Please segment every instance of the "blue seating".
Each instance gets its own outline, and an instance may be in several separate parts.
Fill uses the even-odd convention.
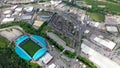
[[[15,49],[15,51],[19,56],[20,57],[26,60],[30,61],[32,59],[23,49],[18,46],[16,46]]]

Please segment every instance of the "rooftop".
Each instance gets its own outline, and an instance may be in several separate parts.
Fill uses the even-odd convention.
[[[95,41],[98,43],[99,43],[108,48],[112,50],[116,45],[117,44],[107,39],[103,39],[98,37],[95,37],[94,40]]]
[[[36,20],[33,25],[39,27],[40,27],[44,22]]]
[[[118,30],[116,26],[106,26],[107,31],[112,32],[118,32]]]
[[[9,14],[13,11],[9,10],[6,10],[2,13],[5,14]]]
[[[15,18],[4,18],[1,23],[2,24],[9,22],[11,22],[15,20]]]
[[[117,63],[106,57],[97,52],[83,43],[81,46],[82,50],[84,53],[89,55],[89,60],[90,60],[96,64],[101,68],[112,68],[117,67],[115,68],[120,68],[120,64],[119,66]]]
[[[34,2],[36,0],[8,0],[7,3],[15,4],[20,3],[25,3]]]
[[[53,57],[54,56],[52,56],[47,52],[43,57],[38,60],[41,61],[42,61],[46,64],[48,64]]]
[[[25,7],[24,10],[27,12],[32,12],[34,8],[32,7],[34,6],[27,6],[29,7]]]

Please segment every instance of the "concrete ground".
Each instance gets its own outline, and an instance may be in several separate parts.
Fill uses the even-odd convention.
[[[13,27],[10,27],[6,28],[0,29],[0,35],[6,38],[11,41],[15,41],[16,39],[22,35],[23,35],[23,31],[22,33],[20,28],[19,30],[20,27],[15,27],[17,28]]]

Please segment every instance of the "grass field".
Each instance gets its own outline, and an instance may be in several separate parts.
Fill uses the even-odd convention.
[[[87,12],[87,13],[94,21],[99,22],[104,22],[105,18],[105,16],[103,14],[99,13],[95,13]]]
[[[37,49],[38,51],[41,47],[35,43],[31,40],[28,40],[28,41],[24,43],[21,47],[31,56],[33,56],[37,51]]]
[[[120,0],[107,0],[107,1],[116,3],[120,3]]]
[[[91,9],[98,10],[102,9],[96,6],[100,5],[104,5],[107,6],[103,9],[104,10],[100,12],[103,12],[108,11],[106,12],[111,13],[120,14],[120,5],[118,3],[114,3],[106,1],[102,1],[92,0],[81,0],[84,1],[88,4],[92,5],[94,7]]]

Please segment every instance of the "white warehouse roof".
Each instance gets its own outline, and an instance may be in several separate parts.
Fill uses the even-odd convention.
[[[18,5],[15,5],[10,8],[13,10],[16,8],[17,8]]]
[[[53,56],[52,56],[47,52],[44,56],[39,59],[39,61],[43,61],[46,65],[47,64],[52,60]]]
[[[5,14],[9,14],[13,11],[9,10],[6,10],[2,13]]]
[[[114,32],[118,32],[118,31],[117,27],[113,26],[106,26],[107,31]]]
[[[22,11],[22,7],[18,7],[20,8],[16,8],[15,11],[20,12]]]
[[[2,24],[9,22],[11,22],[15,20],[14,18],[5,18],[2,20]]]
[[[116,45],[117,44],[113,42],[107,39],[107,41],[105,38],[105,40],[98,37],[95,37],[94,40],[95,41],[98,43],[99,43],[112,50]]]
[[[31,0],[29,1],[34,2],[36,0]]]
[[[84,44],[81,45],[82,50],[84,53],[89,55],[89,61],[90,59],[93,63],[97,64],[100,68],[120,68],[120,65],[106,57],[97,52],[91,48]]]
[[[50,0],[51,4],[55,5],[55,6],[62,2],[63,1],[55,1],[51,0],[51,2]]]
[[[27,20],[32,19],[32,15],[22,15],[21,18],[23,20]]]
[[[34,2],[36,0],[8,0],[7,3],[17,4],[18,3],[25,3]]]
[[[26,7],[23,9],[27,12],[32,12],[34,8],[32,7],[34,6],[28,6],[30,7]]]
[[[56,68],[56,65],[53,63],[46,68]]]
[[[6,17],[10,17],[12,15],[8,14],[7,13]]]

